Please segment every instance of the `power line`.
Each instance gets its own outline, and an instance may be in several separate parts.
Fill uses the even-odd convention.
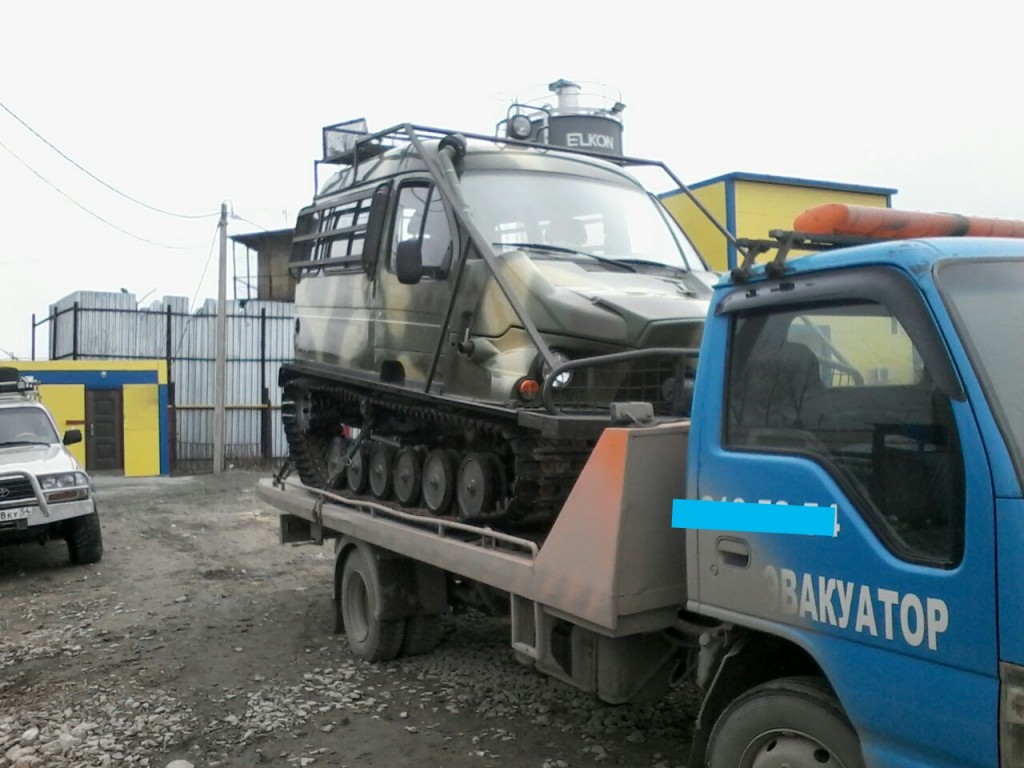
[[[15,153],[0,140],[0,147],[6,151],[34,175],[50,187],[86,213],[123,234],[145,243],[168,249],[185,250],[193,249],[200,246],[184,246],[167,244],[152,240],[133,233],[117,225],[91,210],[51,182]]]
[[[169,211],[146,203],[120,190],[97,176],[74,160],[40,134],[2,102],[0,102],[0,107],[41,141],[65,160],[98,183],[122,197],[147,209],[169,216],[186,219],[198,219],[214,217],[220,214],[215,212],[206,214],[185,214]]]
[[[197,299],[207,272],[209,266],[211,262],[215,244],[217,243],[220,227],[218,226],[215,230],[213,239],[210,244],[209,253],[191,301],[188,308],[189,316],[185,323],[174,352],[174,357],[177,357],[189,326],[194,316],[193,306]]]
[[[232,210],[231,215],[230,213],[231,218],[247,223],[251,225],[264,232],[270,232],[267,228],[236,213]]]

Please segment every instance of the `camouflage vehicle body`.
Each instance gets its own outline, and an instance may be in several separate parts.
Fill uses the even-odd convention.
[[[659,416],[684,414],[689,351],[698,347],[713,277],[661,204],[623,166],[629,162],[490,137],[465,137],[412,126],[402,126],[360,140],[339,161],[346,166],[329,179],[298,219],[291,267],[297,275],[295,358],[280,374],[285,393],[284,419],[293,458],[306,484],[349,487],[388,500],[405,473],[401,503],[415,507],[422,496],[407,483],[456,485],[422,497],[428,512],[494,520],[551,515],[564,495],[558,488],[569,487],[616,401],[646,401]],[[529,493],[516,493],[526,463],[536,476]],[[471,484],[484,499],[467,500]]]

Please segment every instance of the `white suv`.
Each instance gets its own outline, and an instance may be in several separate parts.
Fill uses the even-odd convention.
[[[63,538],[67,543],[71,562],[75,564],[96,563],[102,558],[102,536],[91,480],[77,460],[65,447],[82,441],[81,430],[71,428],[60,438],[52,415],[40,401],[35,383],[23,378],[15,368],[0,368],[0,545]]]

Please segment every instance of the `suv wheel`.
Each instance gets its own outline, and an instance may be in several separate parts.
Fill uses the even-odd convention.
[[[101,561],[103,549],[101,529],[98,514],[94,513],[67,521],[65,535],[71,562],[76,565],[95,563]]]

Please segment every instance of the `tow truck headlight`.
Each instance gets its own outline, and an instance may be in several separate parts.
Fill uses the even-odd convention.
[[[89,493],[89,481],[87,476],[80,472],[70,472],[38,476],[39,485],[45,494],[48,503],[70,501],[87,498]]]
[[[1007,663],[1000,663],[1000,768],[1021,768],[1024,764],[1024,667]]]
[[[552,387],[557,390],[565,388],[571,382],[573,375],[572,371],[564,371],[557,376],[552,383]],[[570,361],[570,357],[560,351],[552,350],[552,355],[557,367]],[[541,367],[542,380],[546,380],[554,369],[545,361]]]

